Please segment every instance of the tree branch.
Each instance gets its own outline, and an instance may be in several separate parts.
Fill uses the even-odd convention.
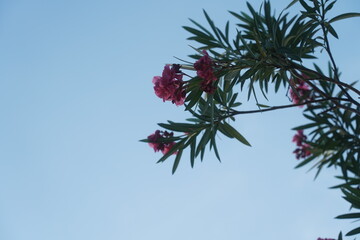
[[[349,101],[348,99],[338,98],[327,98],[325,99],[312,100],[301,102],[303,103],[284,105],[271,107],[266,109],[253,110],[243,111],[233,111],[230,116],[225,116],[228,117],[242,114],[246,114],[259,113],[277,110],[282,109],[290,108],[304,105],[314,103],[329,101],[335,100],[338,101]],[[360,112],[354,109],[350,108],[344,106],[343,108],[356,113],[359,114],[360,114]]]

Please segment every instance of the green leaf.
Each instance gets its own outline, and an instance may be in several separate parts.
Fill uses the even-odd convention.
[[[246,42],[241,34],[242,33],[238,31],[237,36],[241,41],[248,51],[255,59],[256,56],[255,55],[250,48]]]
[[[217,31],[216,27],[214,23],[205,10],[203,10],[204,15],[213,31],[218,39],[221,44],[221,39]]]
[[[185,101],[189,101],[186,105],[186,109],[184,110],[188,110],[190,109],[198,102],[201,97],[203,92],[199,89],[194,89],[196,90],[191,91],[187,97]]]
[[[356,228],[350,231],[345,235],[347,236],[351,236],[357,234],[359,234],[360,232],[360,227]]]
[[[343,240],[342,233],[341,231],[338,236],[338,240]]]
[[[237,102],[233,104],[232,103],[231,108],[235,108],[243,104],[239,102]]]
[[[235,102],[238,95],[238,93],[235,93],[235,94],[231,96],[229,93],[229,97],[231,97],[231,99],[228,99],[228,106],[233,108],[234,107],[236,106],[233,106],[237,104]]]
[[[216,29],[218,33],[225,42],[226,44],[227,42],[227,46],[231,47],[229,43],[228,38],[223,34],[225,33],[222,33],[220,29],[216,28]],[[222,45],[224,48],[226,47]]]
[[[327,28],[331,35],[332,35],[336,38],[338,39],[338,35],[335,30],[330,24],[326,23],[325,24],[326,29]]]
[[[275,79],[276,83],[275,81],[275,93],[277,93],[279,89],[281,84],[283,81],[281,77],[279,76],[281,75],[277,75]]]
[[[198,23],[195,21],[191,19],[189,19],[190,21],[206,33],[213,38],[213,36],[206,28],[202,26]]]
[[[193,34],[202,38],[209,39],[211,40],[211,37],[208,35],[196,29],[190,27],[184,26],[183,27],[184,29]]]
[[[301,5],[306,9],[307,13],[313,13],[314,12],[314,8],[312,8],[308,5],[307,4],[304,0],[300,0]]]
[[[233,79],[238,77],[240,72],[240,70],[230,70],[230,71],[226,73],[224,77],[224,81],[226,84],[229,82],[230,83]],[[224,87],[224,92],[225,90],[227,92],[231,90],[231,84],[229,84],[225,86],[227,87]]]
[[[298,130],[310,128],[315,127],[319,125],[318,123],[310,123],[308,124],[302,125],[294,128],[291,130]]]
[[[227,21],[225,28],[225,33],[226,39],[229,39],[229,21]]]
[[[256,104],[258,107],[263,108],[270,108],[270,106],[262,104]]]
[[[215,129],[212,134],[210,143],[211,145],[209,146],[213,146],[214,150],[216,156],[219,161],[220,163],[221,161],[221,159],[217,148],[216,141],[215,136],[216,138],[216,131],[217,133],[216,129]]]
[[[172,174],[174,174],[179,164],[183,150],[179,150],[175,159],[174,162],[172,170]]]
[[[195,154],[195,156],[198,156],[199,153],[205,149],[206,144],[207,144],[211,137],[211,128],[207,128],[204,133],[197,147]]]
[[[332,9],[334,5],[336,2],[336,0],[332,2],[325,8],[325,12],[326,12]]]
[[[181,139],[181,137],[164,137],[166,138],[161,138],[157,141],[165,143],[177,141]],[[138,141],[146,143],[152,142],[148,139],[143,139]]]
[[[334,23],[332,22],[338,21],[340,20],[349,18],[354,17],[360,17],[360,13],[350,12],[352,13],[349,13],[341,14],[333,18],[328,22],[330,23]]]
[[[299,1],[300,0],[293,0],[285,9],[285,10],[289,8],[293,5]]]
[[[187,141],[185,143],[183,147],[184,150],[186,148],[195,141],[197,136],[199,133],[198,131],[197,133],[193,133],[187,137]]]
[[[196,142],[196,137],[192,143],[191,142],[190,149],[190,159],[191,167],[193,168],[194,166],[195,158]]]
[[[183,123],[176,123],[168,120],[169,124],[162,123],[158,123],[158,125],[165,129],[173,131],[186,133],[187,132],[192,132],[197,130],[203,127],[205,125],[201,124],[197,124]]]
[[[245,145],[250,146],[252,145],[237,131],[237,130],[227,123],[225,122],[222,124],[221,124],[224,130],[230,135],[235,138],[239,141]]]
[[[234,138],[231,134],[226,131],[226,129],[225,129],[223,124],[219,124],[218,130],[224,135],[227,137],[231,139]]]
[[[305,165],[317,157],[318,156],[314,155],[312,156],[311,156],[307,158],[301,162],[297,165],[296,164],[295,168],[299,168]]]
[[[322,75],[324,75],[321,69],[320,68],[317,64],[313,63],[314,67],[315,67],[316,71]]]
[[[183,146],[184,142],[187,139],[184,139],[174,145],[169,151],[168,153],[167,153],[156,162],[158,163],[163,162],[169,157],[175,153],[177,151]]]
[[[337,216],[336,218],[338,219],[342,219],[355,218],[360,218],[360,213],[348,213],[350,214],[345,214]]]
[[[344,189],[343,192],[346,195],[343,198],[350,203],[351,203],[352,207],[358,209],[360,209],[360,201],[358,195],[357,197],[356,194],[357,193],[350,193],[346,191]],[[352,191],[354,190],[350,188],[346,188],[348,189],[347,190]],[[355,194],[355,197],[354,195],[352,194]]]
[[[207,48],[206,49],[221,47],[220,45],[214,42],[214,40],[209,40],[204,38],[198,37],[194,37],[196,36],[187,38],[189,40],[193,40],[200,43],[205,45],[206,46],[201,49]]]

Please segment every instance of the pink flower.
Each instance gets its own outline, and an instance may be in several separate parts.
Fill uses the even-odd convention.
[[[148,136],[149,143],[148,143],[150,147],[152,147],[154,150],[156,152],[164,149],[164,144],[160,142],[158,142],[158,139],[162,137],[160,131],[158,130],[156,130],[155,133]]]
[[[184,104],[185,97],[186,93],[183,80],[182,82],[183,73],[180,70],[180,65],[175,65],[175,64],[171,67],[168,65],[165,66],[163,71],[162,76],[155,76],[152,81],[154,85],[155,94],[160,98],[162,98],[164,102],[167,101],[171,101],[178,106]]]
[[[311,155],[311,153],[309,149],[310,149],[310,145],[306,144],[304,144],[298,148],[297,148],[292,152],[296,155],[296,159],[305,158]]]
[[[306,84],[307,83],[303,80],[304,79],[308,79],[309,77],[304,74],[302,74],[302,77],[304,78],[302,79],[297,78],[298,79],[291,79],[290,82],[291,80],[290,84],[294,87],[296,91],[293,90],[293,88],[290,88],[290,96],[293,103],[298,104],[304,101],[305,100],[309,99],[310,91],[311,93],[310,87]],[[303,105],[298,106],[301,107],[303,107]]]
[[[305,158],[311,155],[310,146],[309,144],[305,143],[307,137],[304,135],[303,130],[299,130],[298,129],[297,134],[295,134],[292,141],[295,142],[298,147],[292,152],[296,155],[296,159]]]
[[[162,152],[164,155],[168,153],[175,144],[175,142],[171,142],[166,144],[165,143],[164,150],[162,150]],[[177,154],[177,152],[173,153],[176,154]]]
[[[306,142],[306,137],[303,133],[303,130],[299,130],[298,129],[297,134],[295,134],[292,141],[296,143],[297,146],[301,146],[302,145],[305,140]]]
[[[150,141],[148,143],[150,147],[154,149],[155,152],[161,151],[164,154],[168,153],[175,144],[175,142],[173,142],[161,141],[164,140],[164,139],[173,137],[173,132],[169,133],[170,132],[164,131],[156,130],[154,134],[149,135],[147,139]],[[177,152],[173,153],[176,154],[177,154]]]
[[[204,80],[201,83],[201,89],[205,92],[209,93],[213,93],[216,89],[216,88],[213,84],[217,79],[217,78],[214,74],[213,68],[214,64],[214,63],[205,50],[203,50],[203,54],[204,54],[199,60],[194,63],[194,67],[197,71],[197,75]]]

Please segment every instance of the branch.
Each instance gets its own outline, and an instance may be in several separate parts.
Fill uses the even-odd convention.
[[[318,76],[320,78],[313,78],[313,80],[319,80],[331,82],[337,85],[345,87],[351,90],[360,96],[360,90],[359,90],[355,88],[350,85],[340,81],[337,81],[324,75],[323,75],[320,73],[311,69],[309,69],[301,65],[300,65],[293,62],[291,64],[292,67],[296,67],[299,70],[303,72],[306,72],[314,74]],[[345,91],[344,89],[343,91]]]
[[[330,100],[332,102],[339,108],[343,109],[348,110],[358,115],[360,115],[360,111],[346,106],[342,105],[338,102],[339,98],[328,97],[328,95],[322,91],[317,87],[311,81],[307,81],[307,83],[313,90],[317,92],[326,99]],[[354,104],[359,107],[360,107],[360,104],[352,98],[350,97],[351,98],[343,99],[341,100],[346,101],[347,101]],[[292,72],[297,78],[301,78],[302,77],[295,72]],[[346,95],[349,96],[349,95],[345,90]],[[333,84],[337,84],[337,81],[336,83]],[[307,69],[306,67],[305,69]]]
[[[324,5],[322,5],[321,23],[320,21],[320,23],[322,31],[323,31],[324,39],[325,46],[324,47],[329,56],[330,60],[332,64],[335,78],[335,84],[339,83],[341,82],[339,77],[337,65],[336,64],[330,48],[330,44],[327,36],[327,32],[325,28],[324,21],[325,23],[325,12]],[[359,107],[360,107],[360,104],[352,98],[350,94],[346,91],[342,85],[339,85],[340,88],[350,100],[352,100],[353,103]]]
[[[335,100],[338,101],[349,101],[348,99],[338,98],[325,98],[327,99],[312,100],[301,102],[303,103],[284,105],[271,107],[266,109],[253,110],[243,111],[234,111],[228,116],[226,117],[233,116],[242,114],[246,114],[259,113],[277,110],[282,109],[290,108],[304,105],[312,103],[315,103]],[[360,114],[357,110],[350,108],[344,106],[343,108],[349,110],[358,114]]]

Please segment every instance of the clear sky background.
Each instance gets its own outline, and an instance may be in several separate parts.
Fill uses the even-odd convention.
[[[164,64],[176,62],[173,56],[184,58],[193,52],[186,38],[190,36],[181,26],[190,24],[188,17],[204,23],[202,8],[206,9],[215,22],[222,26],[230,18],[233,28],[236,21],[226,10],[246,10],[245,1],[235,0],[220,1],[124,1],[106,0],[102,1],[76,0],[49,1],[41,0],[0,0],[0,240],[7,240],[116,240],[220,240],[257,239],[314,240],[318,237],[336,237],[340,230],[347,231],[355,227],[350,221],[332,219],[337,215],[346,213],[349,207],[338,191],[327,189],[337,183],[333,177],[336,171],[329,170],[314,181],[315,171],[307,172],[308,168],[293,170],[297,162],[292,152],[296,146],[291,142],[294,132],[290,128],[305,123],[299,108],[295,109],[240,117],[234,125],[253,144],[251,148],[221,136],[218,144],[223,163],[218,162],[211,152],[207,154],[203,162],[198,161],[191,170],[188,154],[183,154],[183,159],[175,175],[171,175],[172,158],[162,164],[155,163],[162,156],[138,140],[146,137],[158,128],[156,123],[169,119],[181,121],[188,117],[182,108],[156,98],[151,81],[153,76],[161,74]],[[341,40],[332,39],[334,54],[343,73],[343,79],[348,82],[359,79],[360,51],[358,44],[360,19],[352,19],[334,24]],[[354,11],[360,12],[360,0],[338,1],[333,14]],[[288,103],[285,89],[268,104]],[[278,13],[289,1],[271,1]],[[257,10],[261,1],[250,1]],[[326,66],[323,58],[319,65]],[[295,13],[298,6],[290,9]]]

